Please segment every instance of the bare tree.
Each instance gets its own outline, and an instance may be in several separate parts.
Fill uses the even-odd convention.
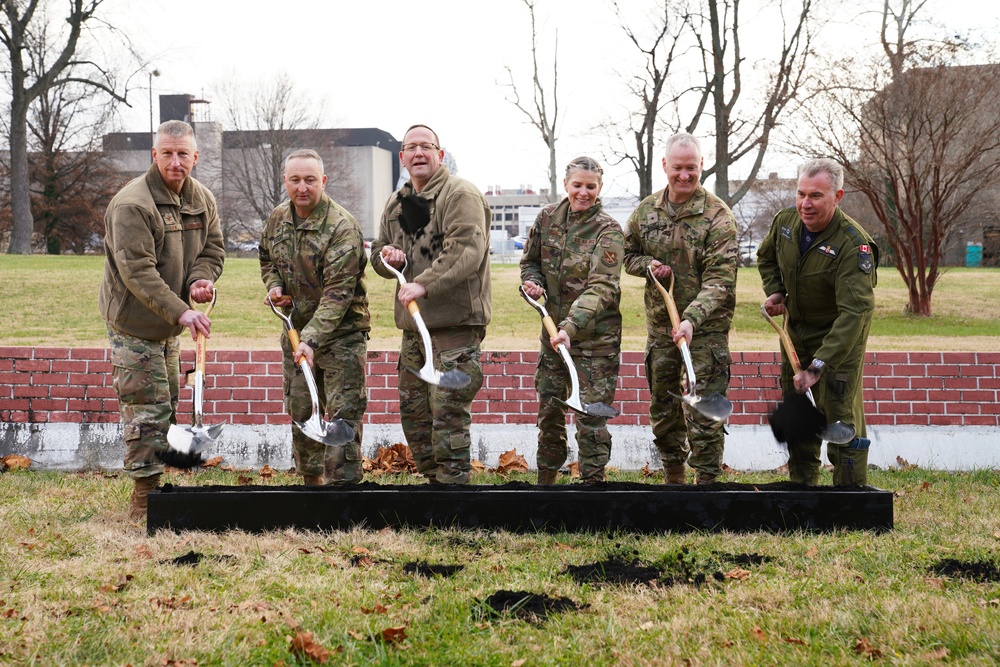
[[[556,37],[554,50],[551,97],[546,94],[546,86],[542,81],[539,67],[535,7],[535,0],[522,0],[529,11],[531,24],[532,58],[533,67],[532,100],[530,105],[522,101],[511,67],[506,65],[512,97],[507,100],[527,117],[531,125],[539,131],[549,151],[549,198],[552,202],[558,199],[557,191],[558,175],[556,168],[556,154],[558,111],[558,35]]]
[[[742,41],[750,29],[741,16],[742,0],[706,0],[707,12],[689,12],[689,25],[701,55],[704,83],[693,91],[695,99],[685,127],[686,131],[696,133],[706,115],[712,119],[711,133],[715,143],[715,162],[703,172],[703,180],[714,175],[715,194],[732,206],[743,197],[756,179],[770,144],[773,133],[806,80],[806,66],[810,56],[813,31],[814,0],[776,0],[774,8],[780,16],[781,26],[780,48],[772,63],[769,77],[758,98],[745,95],[744,82],[748,62],[742,48]],[[752,159],[748,175],[736,192],[730,192],[730,166],[744,159]],[[777,34],[772,40],[778,44]]]
[[[67,250],[80,254],[100,246],[103,229],[103,210],[122,184],[123,179],[101,150],[101,140],[113,110],[102,91],[74,83],[67,83],[43,92],[32,104],[28,124],[32,139],[30,161],[32,206],[36,219],[36,229],[49,254],[59,254]]]
[[[9,72],[11,91],[9,125],[12,231],[8,253],[30,254],[33,223],[29,190],[28,133],[28,114],[32,103],[47,90],[71,81],[102,90],[112,98],[125,102],[124,94],[116,92],[117,85],[111,72],[95,62],[78,56],[81,39],[89,26],[104,25],[97,16],[104,0],[67,0],[67,8],[61,22],[49,22],[45,0],[3,0],[0,18],[0,42],[4,47],[5,67]],[[51,54],[45,66],[40,66],[35,58],[38,53]]]
[[[668,96],[667,82],[680,44],[681,34],[688,20],[684,15],[678,15],[674,3],[669,1],[662,4],[662,15],[658,14],[650,40],[646,41],[625,21],[619,2],[613,2],[614,11],[628,40],[640,53],[644,61],[643,71],[618,75],[625,81],[631,104],[623,134],[621,123],[607,122],[602,127],[612,135],[611,161],[614,164],[630,162],[639,182],[639,198],[643,199],[653,192],[653,168],[658,162],[654,154],[656,135],[663,125],[660,116],[665,107],[677,103],[677,97]]]

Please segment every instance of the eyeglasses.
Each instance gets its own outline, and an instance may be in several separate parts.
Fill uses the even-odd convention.
[[[437,145],[429,143],[415,144],[412,143],[403,145],[401,151],[407,153],[415,153],[419,148],[422,152],[429,153],[440,149]]]

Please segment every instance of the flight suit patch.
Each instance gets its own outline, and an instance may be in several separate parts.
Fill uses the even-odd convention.
[[[859,247],[858,264],[860,270],[867,274],[870,274],[873,268],[873,257],[869,244],[861,244]]]
[[[780,230],[780,235],[784,238],[790,241],[792,240],[792,234],[790,226],[782,226]]]
[[[836,257],[839,251],[838,247],[828,244],[823,244],[817,247],[817,251],[828,256],[832,257]]]

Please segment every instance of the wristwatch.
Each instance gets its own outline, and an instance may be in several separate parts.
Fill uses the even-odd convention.
[[[821,375],[825,367],[825,362],[818,358],[814,358],[810,366],[804,369],[818,376]]]

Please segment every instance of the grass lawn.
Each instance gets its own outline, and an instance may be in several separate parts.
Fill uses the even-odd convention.
[[[0,256],[0,281],[8,293],[0,336],[0,345],[98,347],[107,346],[106,332],[96,302],[103,269],[102,256]],[[876,316],[869,344],[869,350],[1000,350],[1000,269],[949,269],[934,292],[934,317],[926,318],[908,317],[902,312],[907,300],[902,280],[892,267],[880,268]],[[256,259],[230,258],[219,282],[219,301],[213,314],[213,336],[209,346],[218,349],[276,349],[281,323],[262,302],[264,294]],[[541,324],[536,312],[523,302],[517,290],[520,276],[516,265],[493,265],[493,318],[483,348],[487,350],[536,350]],[[731,347],[735,351],[778,350],[778,340],[772,329],[761,319],[758,308],[764,297],[756,268],[740,269]],[[392,305],[394,283],[369,272],[368,281],[373,327],[370,350],[398,350],[400,335],[393,322]],[[642,280],[625,274],[622,279],[623,349],[642,350],[646,339]]]
[[[872,484],[894,492],[896,526],[893,532],[665,534],[527,534],[451,529],[314,532],[145,534],[144,526],[127,523],[125,510],[132,481],[119,473],[17,471],[0,475],[0,665],[521,665],[938,665],[996,665],[1000,659],[1000,583],[996,579],[1000,545],[1000,471],[949,473],[904,468],[871,473]],[[566,567],[592,564],[613,558],[661,569],[660,579],[649,583],[612,583],[571,578]],[[544,618],[493,613],[484,602],[498,591],[521,591],[562,599],[569,608]],[[239,474],[252,484],[292,484],[298,479],[280,472],[266,478],[258,471],[202,471],[193,476],[168,475],[166,481],[184,484],[236,484]],[[970,579],[953,566],[949,575],[933,569],[951,558],[977,567],[986,580]],[[421,564],[462,566],[453,576],[421,576],[406,569]],[[782,479],[768,472],[736,477],[752,484]],[[474,483],[498,483],[496,475],[477,473]],[[611,473],[615,481],[637,481],[639,474]],[[707,574],[705,584],[691,583],[698,574]]]

